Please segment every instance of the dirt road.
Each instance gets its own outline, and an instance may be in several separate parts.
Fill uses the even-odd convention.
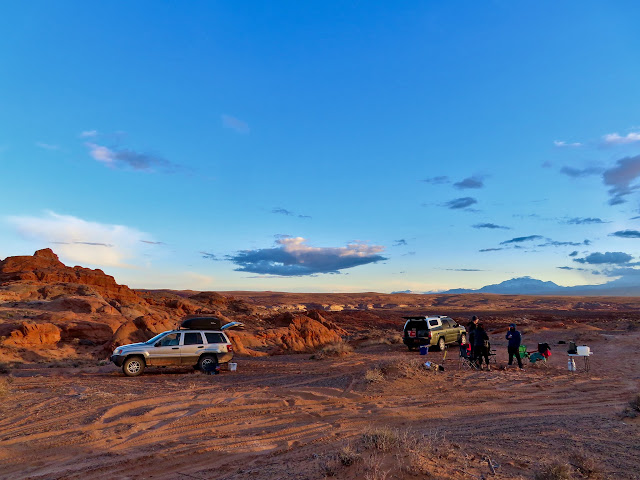
[[[113,366],[70,369],[25,368],[14,370],[8,392],[0,398],[0,478],[7,479],[240,479],[405,478],[471,479],[490,475],[486,455],[497,465],[495,479],[530,479],[544,463],[556,458],[565,459],[576,453],[594,461],[601,478],[640,479],[640,422],[620,415],[628,401],[640,391],[640,359],[636,352],[640,339],[639,331],[545,330],[524,337],[530,346],[546,340],[554,352],[547,366],[526,366],[525,370],[504,369],[506,348],[498,335],[492,340],[500,353],[492,371],[458,370],[457,350],[451,350],[443,363],[441,352],[430,352],[427,359],[444,365],[446,371],[435,373],[416,367],[426,358],[406,351],[402,344],[369,346],[342,358],[310,359],[310,354],[238,359],[239,370],[210,377],[190,370],[149,370],[140,378],[126,378]],[[592,347],[591,372],[567,372],[566,346],[556,342],[576,338]],[[390,433],[392,446],[371,445],[372,434]],[[353,452],[353,465],[346,465],[345,452]],[[409,441],[409,437],[429,445],[427,450]]]

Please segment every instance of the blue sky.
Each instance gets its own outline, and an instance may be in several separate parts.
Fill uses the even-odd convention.
[[[635,279],[640,252],[639,180],[640,176],[640,36],[636,25],[640,7],[636,2],[467,1],[375,2],[115,2],[32,2],[4,2],[0,19],[0,163],[3,199],[0,203],[0,259],[51,246],[66,264],[100,268],[132,287],[220,290],[360,291],[428,291],[459,287],[475,288],[524,275],[568,285],[604,283],[619,278]]]

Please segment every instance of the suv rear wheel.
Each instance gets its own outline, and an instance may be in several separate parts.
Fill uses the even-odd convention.
[[[445,349],[445,339],[444,337],[440,337],[438,341],[438,348],[441,350],[439,351],[444,351]]]
[[[126,376],[134,377],[139,375],[143,373],[145,366],[144,360],[138,356],[133,356],[126,359],[122,366],[123,372]]]
[[[216,365],[218,365],[218,360],[216,355],[211,355],[205,354],[200,357],[198,361],[198,369],[204,372],[210,371],[214,370]]]

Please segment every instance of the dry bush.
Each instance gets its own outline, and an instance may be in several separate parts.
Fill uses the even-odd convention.
[[[535,472],[534,479],[537,480],[573,480],[573,470],[569,464],[559,461],[555,461],[555,462],[545,465],[539,470]]]
[[[338,458],[343,466],[350,466],[361,461],[363,456],[359,453],[349,444],[347,444],[340,450],[338,454]]]
[[[11,391],[10,386],[10,385],[13,381],[14,380],[10,377],[5,377],[7,378],[0,378],[0,398],[9,395],[10,391]]]
[[[348,344],[342,341],[325,345],[320,351],[320,355],[327,356],[343,356],[351,354],[353,352],[353,348]]]
[[[384,452],[388,451],[393,448],[398,446],[400,442],[400,435],[398,430],[387,427],[377,427],[369,429],[363,433],[362,438],[364,448],[380,450]]]
[[[365,460],[365,467],[364,480],[386,480],[390,472],[389,470],[384,471],[383,466],[384,458],[381,457],[374,453],[374,454],[369,457]]]
[[[322,459],[320,462],[320,468],[321,472],[324,477],[334,477],[338,475],[339,471],[339,464],[335,457],[329,457],[331,458]]]
[[[396,367],[397,369],[398,376],[406,378],[413,378],[419,375],[425,375],[428,371],[425,367],[423,361],[415,358],[408,360],[403,360],[397,363]]]
[[[629,401],[628,405],[623,412],[623,416],[633,418],[637,417],[640,413],[640,394],[636,394],[636,396]]]
[[[366,347],[378,345],[390,345],[402,343],[403,339],[401,334],[395,333],[383,332],[379,332],[375,334],[370,336],[363,341],[357,346],[362,347]]]
[[[569,458],[571,465],[575,467],[581,475],[585,478],[596,480],[602,478],[602,473],[600,468],[596,461],[586,452],[579,451],[572,454]]]
[[[378,368],[372,368],[374,369],[370,369],[365,372],[365,380],[369,383],[378,383],[384,381],[385,378],[383,372]]]

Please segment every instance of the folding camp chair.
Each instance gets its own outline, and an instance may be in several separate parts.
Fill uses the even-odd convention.
[[[459,369],[467,368],[466,369],[478,370],[478,366],[472,359],[470,355],[470,349],[468,344],[461,344],[460,347],[459,365]]]
[[[519,353],[521,360],[525,359],[525,358],[529,359],[530,355],[531,354],[527,351],[527,347],[524,345],[520,345],[519,349]]]
[[[530,354],[529,357],[529,361],[532,365],[537,363],[541,365],[546,366],[547,358],[551,355],[551,351],[548,343],[538,343],[538,351]]]

